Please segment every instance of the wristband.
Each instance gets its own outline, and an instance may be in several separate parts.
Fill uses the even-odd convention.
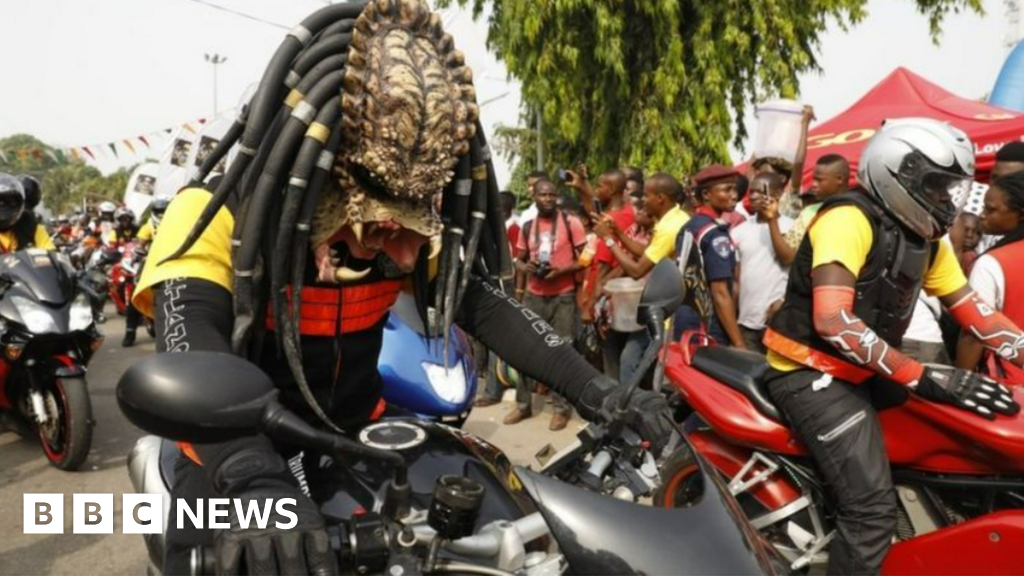
[[[605,245],[609,248],[611,248],[615,246],[616,242],[612,237],[608,237],[604,239],[604,241]]]

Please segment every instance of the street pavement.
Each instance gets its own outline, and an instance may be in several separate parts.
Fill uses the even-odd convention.
[[[81,471],[72,473],[59,471],[48,464],[36,440],[19,437],[13,432],[0,429],[0,517],[6,520],[0,527],[0,576],[16,576],[33,574],[66,575],[94,574],[113,575],[146,574],[148,558],[141,536],[121,534],[121,494],[133,492],[125,466],[126,455],[143,432],[126,421],[116,405],[115,389],[118,378],[134,361],[154,351],[153,341],[140,329],[138,343],[134,348],[124,349],[120,345],[124,327],[123,319],[108,311],[111,319],[101,327],[107,338],[89,367],[88,380],[96,424],[91,452]],[[475,409],[464,428],[501,447],[515,464],[536,466],[534,454],[549,442],[557,449],[569,443],[583,424],[576,416],[565,430],[552,433],[548,429],[551,414],[542,397],[535,397],[534,417],[515,426],[504,426],[501,421],[514,404],[511,400],[492,407]],[[115,507],[113,534],[101,535],[71,534],[72,493],[112,493]],[[65,534],[45,535],[23,535],[23,493],[63,493]]]

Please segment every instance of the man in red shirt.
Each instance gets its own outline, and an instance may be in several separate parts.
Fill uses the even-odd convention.
[[[591,214],[599,214],[603,211],[614,221],[617,229],[624,231],[628,230],[635,224],[636,214],[631,203],[624,198],[627,185],[627,178],[624,172],[616,169],[606,171],[599,177],[596,194],[588,181],[586,167],[581,165],[576,172],[567,171],[568,177],[566,184],[578,191],[583,208]],[[603,241],[597,245],[594,261],[597,265],[596,274],[593,285],[595,294],[600,294],[611,271],[618,267],[618,261]],[[592,310],[583,310],[584,321],[592,320]],[[618,243],[618,239],[612,241]]]
[[[539,180],[534,187],[534,201],[538,211],[537,217],[524,225],[518,238],[516,266],[518,270],[516,296],[526,307],[552,326],[555,333],[548,337],[571,341],[574,329],[576,309],[576,273],[581,269],[576,256],[586,243],[585,230],[577,217],[557,209],[558,192],[555,184],[547,180]],[[517,408],[505,418],[504,424],[514,424],[532,416],[532,381],[523,377],[517,387]],[[565,399],[552,392],[550,396],[555,412],[549,428],[556,431],[566,427],[572,409]]]

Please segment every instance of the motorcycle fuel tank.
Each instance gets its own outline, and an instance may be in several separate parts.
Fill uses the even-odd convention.
[[[370,445],[380,448],[387,442],[393,442],[396,450],[405,456],[408,466],[412,508],[424,510],[428,508],[437,478],[443,475],[465,476],[479,483],[486,490],[476,529],[496,520],[513,520],[535,512],[536,508],[524,489],[509,460],[499,449],[476,437],[445,425],[414,419],[388,419],[365,427],[355,436]],[[347,519],[360,510],[380,510],[391,472],[386,464],[353,458],[351,462],[318,454],[304,454],[302,460],[300,483],[307,483],[313,500],[321,503],[321,512],[329,519],[340,520]],[[294,457],[290,462],[294,473],[299,469]]]

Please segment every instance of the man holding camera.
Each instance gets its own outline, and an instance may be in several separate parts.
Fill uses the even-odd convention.
[[[585,231],[579,219],[557,208],[558,193],[556,185],[543,178],[534,185],[533,198],[538,211],[537,217],[525,224],[520,232],[516,248],[518,255],[516,265],[518,270],[516,296],[524,305],[553,327],[557,337],[571,341],[574,329],[576,310],[576,273],[581,269],[576,256],[586,243]],[[504,419],[505,424],[515,424],[532,416],[532,381],[522,377],[516,391],[517,408]],[[549,397],[554,407],[554,415],[550,424],[550,430],[560,430],[566,427],[572,410],[567,401],[552,391]]]

